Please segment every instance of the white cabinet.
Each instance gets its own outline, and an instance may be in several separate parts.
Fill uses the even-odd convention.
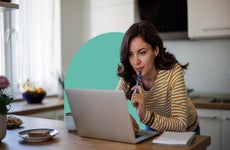
[[[230,110],[222,110],[221,114],[222,116],[221,125],[222,123],[221,134],[222,134],[221,141],[221,146],[222,148],[220,149],[225,150],[229,150],[230,144]]]
[[[60,120],[64,120],[64,109],[56,109],[58,110],[46,111],[45,111],[37,113],[29,114],[28,116],[43,118],[51,119]]]
[[[220,150],[221,148],[220,141],[221,133],[220,135],[221,121],[221,110],[207,109],[197,109],[198,114],[198,118],[200,127],[201,135],[206,135],[211,136],[211,144],[208,148],[208,150]]]
[[[208,150],[229,150],[230,144],[230,110],[210,109],[204,109],[198,108],[200,109],[197,109],[198,114],[198,118],[200,126],[201,134],[203,135],[207,135],[211,136],[211,144],[208,148]]]
[[[223,37],[230,37],[230,0],[189,0],[187,1],[188,11],[188,36],[191,38],[202,38]]]

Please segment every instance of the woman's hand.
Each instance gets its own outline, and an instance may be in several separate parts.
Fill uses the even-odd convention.
[[[130,116],[133,128],[133,129],[136,133],[139,129],[139,126],[136,121],[131,114]]]
[[[134,86],[131,90],[137,89],[138,91],[138,93],[136,93],[132,94],[131,100],[132,104],[136,109],[138,115],[141,121],[142,120],[143,120],[145,116],[146,111],[145,106],[144,97],[143,92],[140,86]]]

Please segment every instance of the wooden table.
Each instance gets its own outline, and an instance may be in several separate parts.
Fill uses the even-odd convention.
[[[36,118],[23,116],[15,116],[22,119],[24,123],[22,124],[21,128],[9,130],[7,130],[7,134],[0,144],[0,149],[3,150],[31,150],[31,149],[35,150],[39,149],[40,150],[79,150],[183,150],[205,150],[210,144],[210,136],[196,136],[195,140],[193,141],[192,145],[186,148],[182,147],[155,145],[151,143],[151,139],[138,144],[131,144],[115,142],[101,140],[85,138],[79,137],[76,132],[70,132],[66,129],[65,122],[56,120]],[[20,138],[17,134],[18,132],[34,128],[53,128],[57,129],[60,133],[50,140],[44,142],[34,143],[27,142]]]

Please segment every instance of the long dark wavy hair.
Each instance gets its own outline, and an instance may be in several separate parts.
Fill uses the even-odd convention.
[[[135,84],[137,76],[129,61],[129,55],[130,43],[132,39],[138,36],[142,37],[142,38],[146,43],[150,44],[153,50],[156,50],[156,47],[159,47],[159,51],[158,55],[154,58],[155,67],[160,70],[169,70],[177,63],[179,63],[183,69],[187,69],[188,63],[184,65],[181,65],[177,60],[174,55],[166,51],[166,48],[164,48],[162,39],[160,37],[156,29],[153,24],[147,21],[140,21],[138,22],[133,24],[126,32],[123,38],[123,39],[120,50],[120,59],[121,65],[118,65],[118,71],[117,75],[122,78],[124,79],[126,87],[125,88],[126,98],[130,99],[132,94],[132,91],[130,90]]]

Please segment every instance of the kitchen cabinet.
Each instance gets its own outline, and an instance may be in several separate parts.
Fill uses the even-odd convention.
[[[60,120],[64,120],[64,100],[56,97],[54,97],[48,96],[50,97],[46,97],[42,102],[43,103],[37,103],[29,104],[24,100],[18,100],[12,103],[11,104],[11,108],[9,112],[9,114],[16,115],[32,116],[35,117],[51,119]]]
[[[28,116],[36,117],[41,118],[53,119],[58,120],[64,120],[64,109],[56,109],[58,110],[47,111],[39,112],[27,115]]]
[[[230,1],[228,0],[189,0],[187,1],[188,15],[188,35],[191,39],[202,38],[207,38],[226,37],[230,37]]]
[[[207,135],[211,136],[211,145],[206,149],[211,150],[220,150],[221,148],[220,140],[221,138],[220,130],[221,128],[221,110],[215,109],[197,109],[199,123],[200,127],[201,135]]]
[[[222,110],[221,113],[222,113],[221,116],[222,114],[221,125],[222,125],[221,132],[222,135],[221,138],[222,136],[221,141],[221,146],[222,148],[220,149],[224,150],[228,150],[230,146],[230,110]]]
[[[211,136],[211,144],[208,148],[208,150],[228,150],[230,146],[229,137],[230,139],[230,110],[214,109],[205,109],[199,108],[198,110],[197,108],[199,124],[200,124],[201,135],[207,135]]]

